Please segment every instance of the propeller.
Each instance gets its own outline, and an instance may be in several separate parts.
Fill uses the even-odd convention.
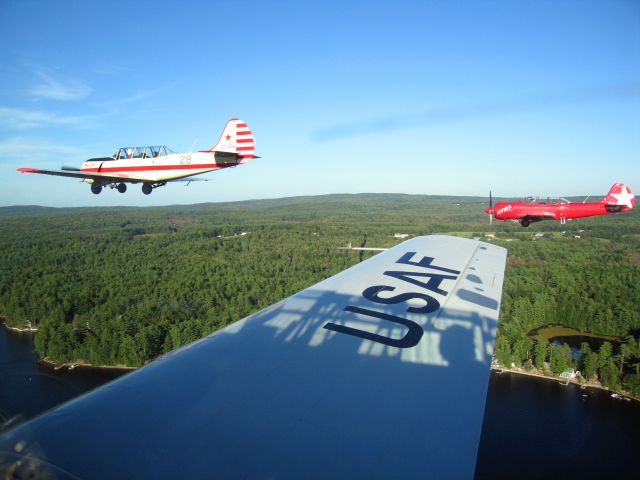
[[[489,200],[489,208],[488,208],[484,211],[489,215],[490,225],[492,225],[493,215],[494,210],[493,209],[492,193],[490,189]]]

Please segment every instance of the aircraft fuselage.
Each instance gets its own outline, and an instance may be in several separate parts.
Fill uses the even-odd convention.
[[[116,175],[129,178],[133,181],[164,181],[208,172],[231,166],[238,165],[237,160],[233,162],[222,160],[213,152],[196,152],[192,153],[171,154],[160,157],[121,159],[92,159],[83,163],[80,172]]]
[[[494,218],[501,220],[520,220],[526,217],[533,217],[537,219],[553,219],[557,220],[570,219],[613,213],[617,213],[629,210],[628,206],[610,205],[598,202],[588,203],[573,203],[551,204],[516,202],[499,202],[494,205]]]
[[[520,222],[523,227],[527,227],[531,223],[549,219],[554,219],[564,223],[569,219],[573,219],[599,215],[624,212],[632,209],[635,203],[635,196],[628,186],[622,183],[616,183],[611,188],[606,196],[600,202],[581,203],[569,202],[563,199],[553,201],[549,198],[544,202],[525,202],[521,201],[509,202],[498,202],[494,205],[490,196],[490,207],[484,211],[497,220],[512,220]]]

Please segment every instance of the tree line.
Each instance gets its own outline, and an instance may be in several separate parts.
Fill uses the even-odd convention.
[[[87,362],[92,364],[139,366],[161,354],[195,340],[336,273],[372,255],[337,250],[346,244],[387,247],[399,243],[393,233],[423,234],[448,233],[480,237],[491,230],[509,253],[495,356],[500,363],[550,369],[554,373],[573,367],[615,389],[625,388],[639,396],[640,268],[640,216],[636,213],[586,219],[566,225],[545,221],[526,229],[510,223],[489,225],[482,211],[485,201],[479,198],[372,194],[368,195],[342,195],[173,207],[77,209],[0,208],[0,314],[13,326],[35,325],[38,329],[34,346],[40,356],[55,362]],[[533,334],[539,327],[552,324],[564,325],[580,331],[617,337],[615,342],[590,342],[572,347]],[[549,231],[554,237],[532,240],[534,231]]]

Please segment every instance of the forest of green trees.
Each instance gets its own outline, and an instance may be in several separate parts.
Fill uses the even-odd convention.
[[[138,366],[178,346],[186,344],[346,268],[372,255],[337,249],[343,245],[386,247],[399,243],[393,233],[421,234],[444,233],[475,237],[491,232],[497,237],[491,241],[506,247],[509,252],[495,357],[502,366],[514,364],[559,373],[571,367],[613,389],[640,393],[640,216],[637,212],[578,220],[565,225],[550,221],[523,228],[517,224],[499,222],[490,227],[483,211],[486,201],[480,198],[377,194],[323,196],[172,207],[55,209],[36,207],[0,207],[0,314],[9,326],[37,326],[35,345],[39,355],[54,362],[82,362],[94,364]],[[544,325],[565,325],[587,334],[608,335],[608,340],[583,341],[574,348],[534,333]],[[548,233],[546,237],[533,239],[536,232]]]

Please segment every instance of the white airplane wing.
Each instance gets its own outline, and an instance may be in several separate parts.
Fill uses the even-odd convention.
[[[198,341],[166,355],[140,369],[0,435],[0,469],[34,479],[34,472],[50,471],[62,478],[173,478],[270,479],[310,479],[473,478],[500,305],[506,249],[482,242],[448,236],[431,236],[414,238]]]
[[[26,167],[21,167],[16,170],[22,173],[35,173],[56,176],[60,176],[90,180],[98,182],[110,182],[133,183],[147,182],[154,183],[159,181],[164,182],[179,182],[210,181],[210,179],[204,178],[197,178],[192,174],[188,174],[174,178],[160,180],[146,177],[141,175],[120,173],[116,175],[114,174],[90,172],[90,173],[77,170],[50,170]]]
[[[155,180],[129,174],[120,174],[116,175],[103,173],[89,173],[78,170],[50,170],[26,167],[23,167],[16,170],[22,173],[33,173],[84,179],[89,179],[101,182],[109,181],[110,182],[130,182],[153,181]]]

